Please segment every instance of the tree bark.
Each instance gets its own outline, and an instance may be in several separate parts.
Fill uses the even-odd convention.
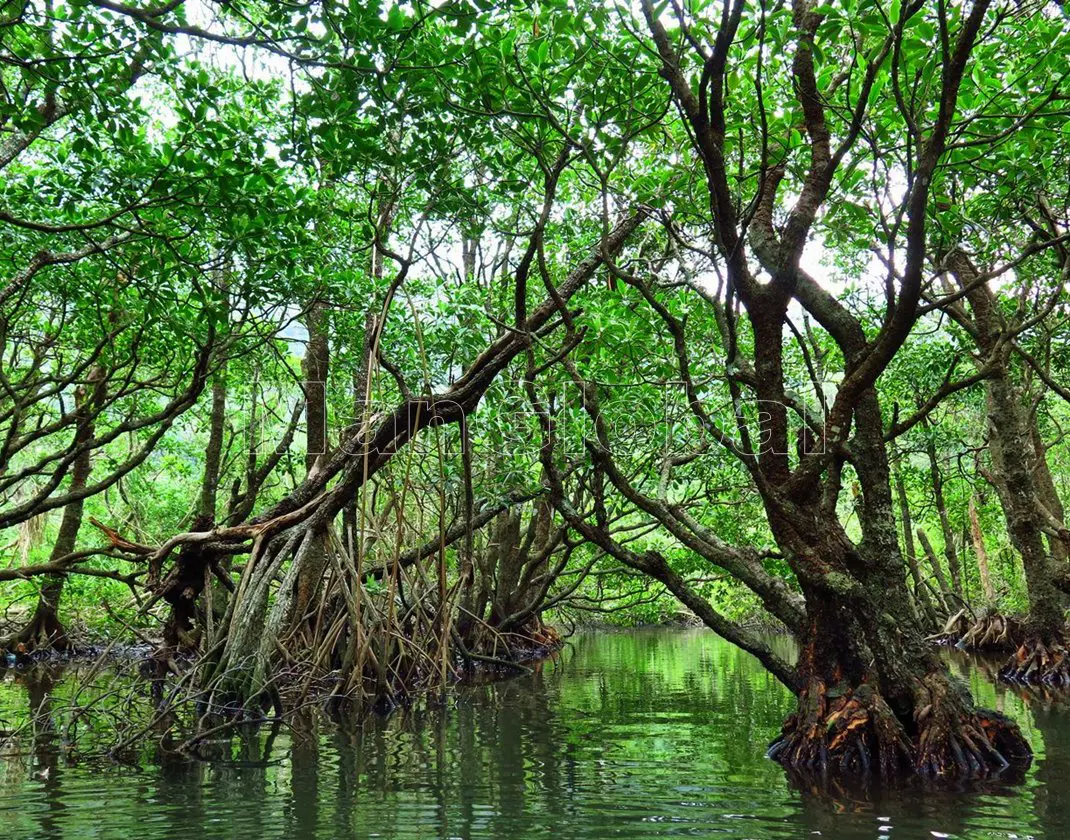
[[[210,585],[211,567],[216,560],[211,551],[198,543],[181,547],[175,565],[161,585],[163,598],[170,606],[170,613],[164,627],[164,647],[156,656],[163,663],[176,651],[193,651],[199,646],[201,633],[195,631],[197,625],[198,601],[206,586]],[[191,531],[208,532],[215,526],[218,490],[225,433],[227,401],[226,368],[222,367],[213,378],[208,438],[195,517],[191,527]]]
[[[784,516],[783,506],[770,506],[770,520],[781,548],[793,555],[807,603],[810,629],[803,641],[799,665],[799,708],[786,722],[781,736],[771,747],[771,755],[791,768],[831,767],[850,772],[866,772],[871,766],[887,776],[910,770],[933,776],[970,777],[986,766],[1001,766],[1004,759],[1028,756],[1028,748],[1014,723],[993,712],[976,709],[966,689],[954,680],[915,623],[908,626],[902,620],[911,610],[896,533],[887,457],[876,394],[871,389],[862,395],[855,417],[854,464],[864,491],[860,513],[862,540],[853,544],[835,516],[809,514],[801,518]]]
[[[972,539],[976,555],[985,606],[990,608],[995,605],[996,597],[991,578],[987,550],[985,546],[983,532],[981,528],[974,496],[970,497],[968,510]]]
[[[896,493],[899,506],[901,528],[907,563],[911,578],[916,605],[930,628],[938,626],[939,620],[921,574],[915,542],[912,518],[909,505],[909,501],[901,470],[897,470],[895,474]]]
[[[919,527],[916,532],[919,541],[928,560],[938,587],[937,595],[945,614],[950,614],[950,601],[951,595],[946,578],[941,567],[939,559],[925,530]]]
[[[1001,502],[1011,542],[1022,558],[1030,601],[1026,632],[1032,637],[1005,670],[1005,675],[1022,677],[1031,668],[1031,679],[1044,679],[1044,672],[1057,672],[1059,680],[1070,679],[1070,664],[1061,656],[1034,669],[1036,659],[1024,648],[1037,647],[1046,650],[1062,647],[1068,598],[1059,588],[1060,567],[1048,549],[1043,535],[1054,527],[1048,516],[1055,516],[1061,507],[1045,464],[1038,460],[1038,435],[1024,394],[1015,382],[1011,368],[1009,332],[994,294],[986,284],[976,282],[979,275],[970,258],[961,250],[953,250],[945,259],[970,304],[972,331],[981,356],[979,363],[991,368],[985,384],[989,445],[993,481]]]
[[[328,308],[324,301],[314,301],[309,308],[305,320],[308,336],[308,343],[303,363],[306,406],[306,470],[308,475],[315,473],[328,458],[328,436],[327,388],[329,357]],[[290,614],[282,618],[282,627],[302,619],[306,614],[321,583],[328,560],[325,543],[326,532],[321,530],[302,556],[303,561],[297,571],[296,586]]]
[[[935,503],[938,513],[944,544],[944,551],[951,580],[952,591],[963,603],[965,599],[961,576],[961,569],[953,530],[951,524],[945,497],[943,477],[940,469],[935,442],[930,434],[926,446]]]
[[[225,433],[227,396],[226,367],[224,366],[214,375],[212,387],[212,398],[209,437],[205,452],[205,462],[202,475],[201,490],[198,506],[198,515],[213,526],[216,521],[217,500]]]
[[[306,471],[311,474],[320,462],[326,459],[328,449],[327,440],[327,407],[326,392],[328,377],[329,351],[327,324],[327,305],[322,301],[316,301],[309,305],[304,321],[309,336],[303,363],[306,422]]]
[[[0,648],[14,649],[24,652],[39,650],[68,650],[73,647],[58,616],[65,580],[64,575],[50,575],[44,580],[33,616],[26,626],[12,638],[0,643]],[[68,492],[74,499],[64,507],[57,537],[49,557],[48,563],[56,563],[74,552],[83,517],[84,499],[80,494],[88,484],[92,466],[92,447],[86,446],[77,455],[72,465],[70,486]],[[76,410],[81,416],[76,427],[75,446],[81,446],[91,441],[95,432],[95,419],[105,399],[104,370],[98,366],[91,371],[86,385],[76,391]]]

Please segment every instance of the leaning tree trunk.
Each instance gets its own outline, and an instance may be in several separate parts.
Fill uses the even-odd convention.
[[[211,653],[200,666],[200,684],[210,692],[242,704],[259,696],[273,684],[264,661],[272,657],[281,638],[271,629],[277,616],[270,616],[267,609],[276,578],[287,561],[293,561],[276,593],[274,611],[286,605],[291,587],[290,573],[305,562],[301,555],[330,530],[335,518],[374,475],[426,427],[463,422],[474,411],[498,375],[529,346],[527,335],[549,333],[558,309],[589,283],[608,256],[616,256],[651,211],[642,206],[627,214],[570,272],[550,296],[528,314],[520,329],[507,331],[493,341],[448,388],[437,394],[418,396],[406,395],[394,411],[378,420],[372,428],[355,431],[311,473],[301,485],[273,507],[247,523],[227,529],[215,529],[220,539],[248,545],[249,558],[230,604],[210,643]],[[353,640],[361,639],[362,573],[351,564],[339,570],[338,578],[352,596],[346,628]],[[333,540],[327,559],[335,558],[346,564],[354,560],[339,550],[341,540]]]
[[[971,496],[968,505],[968,513],[970,522],[971,536],[974,546],[982,592],[986,609],[994,608],[996,600],[995,590],[992,582],[987,549],[985,545],[983,531],[980,524],[975,497]]]
[[[912,517],[906,489],[901,470],[897,470],[895,477],[896,491],[899,508],[901,529],[908,568],[910,573],[915,601],[920,618],[924,619],[929,628],[936,628],[939,624],[937,613],[922,576],[916,548]]]
[[[1036,456],[1036,464],[1035,475],[1041,503],[1057,523],[1065,523],[1066,519],[1065,510],[1055,485],[1054,478],[1047,460],[1047,449],[1040,435],[1036,412],[1029,413],[1029,419]],[[1049,550],[1058,570],[1065,574],[1066,570],[1065,565],[1070,559],[1070,554],[1066,541],[1061,537],[1049,535],[1048,540]]]
[[[964,603],[964,591],[961,575],[961,567],[945,496],[943,476],[939,464],[935,443],[930,434],[926,447],[930,468],[934,499],[937,510],[944,542],[944,551],[951,580],[952,591],[960,603]]]
[[[915,533],[928,561],[938,588],[936,594],[945,615],[949,615],[951,611],[951,603],[952,595],[938,557],[925,530],[919,527]]]

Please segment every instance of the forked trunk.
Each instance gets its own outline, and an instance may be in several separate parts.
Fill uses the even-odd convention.
[[[1016,724],[998,713],[976,709],[966,687],[954,680],[934,649],[925,640],[912,613],[903,560],[899,552],[887,459],[876,394],[871,390],[858,402],[853,464],[864,489],[860,509],[862,540],[854,544],[829,506],[816,497],[792,508],[781,506],[769,516],[778,542],[792,559],[806,598],[809,628],[801,642],[799,705],[770,749],[770,754],[787,767],[802,772],[895,775],[914,772],[930,778],[985,778],[1029,757],[1030,751]]]

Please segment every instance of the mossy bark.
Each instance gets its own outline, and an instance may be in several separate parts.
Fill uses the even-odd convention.
[[[981,362],[991,371],[985,382],[991,478],[1001,503],[1011,542],[1022,558],[1031,608],[1024,629],[1026,640],[1000,671],[1001,678],[1013,681],[1070,683],[1065,644],[1065,616],[1070,600],[1060,584],[1066,574],[1061,545],[1057,556],[1051,549],[1062,540],[1045,541],[1045,533],[1066,528],[1058,518],[1063,510],[1043,456],[1043,448],[1025,395],[1014,377],[1011,362],[1012,345],[1006,338],[1008,327],[988,284],[977,282],[979,275],[970,258],[958,249],[947,255],[946,260],[970,304],[970,316],[960,309],[956,316],[970,328],[981,354]]]
[[[863,538],[852,542],[830,506],[821,506],[819,497],[797,499],[795,505],[767,504],[775,537],[794,565],[806,598],[809,627],[801,641],[799,706],[769,751],[778,761],[799,772],[877,773],[886,777],[906,772],[941,778],[977,778],[1001,772],[1010,762],[1029,758],[1029,747],[1014,723],[994,713],[976,708],[965,686],[953,679],[937,653],[927,644],[913,614],[896,528],[889,472],[876,393],[871,390],[861,397],[856,414],[853,464],[863,488],[859,513]]]

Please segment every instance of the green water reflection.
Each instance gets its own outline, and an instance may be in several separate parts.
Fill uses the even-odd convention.
[[[28,754],[0,756],[0,838],[320,838],[621,838],[684,837],[747,838],[1070,837],[1070,735],[1070,709],[997,690],[982,668],[957,658],[952,661],[984,703],[1002,709],[1023,723],[1038,755],[1024,785],[965,793],[895,792],[831,796],[796,790],[763,752],[792,703],[786,692],[747,656],[703,631],[656,630],[579,636],[563,654],[531,676],[455,692],[447,708],[341,727],[311,714],[288,729],[249,731],[227,743],[211,744],[204,762],[175,761],[159,755],[137,769],[106,762],[76,761],[57,752],[54,739],[42,738]],[[71,677],[43,686],[10,673],[0,679],[0,715],[6,727],[32,704],[60,703]]]

